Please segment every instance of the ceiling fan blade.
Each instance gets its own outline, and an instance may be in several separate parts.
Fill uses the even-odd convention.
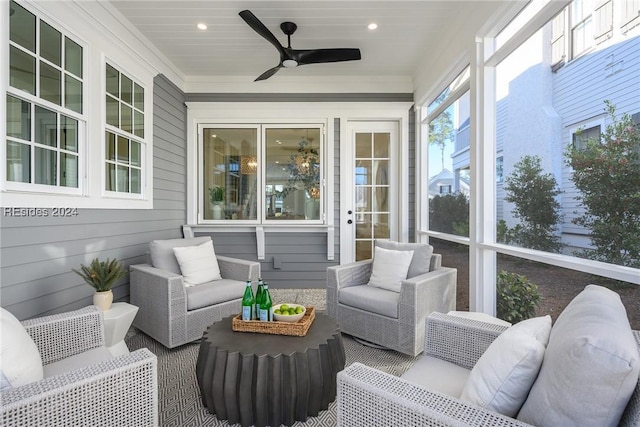
[[[299,65],[318,63],[343,62],[344,61],[361,60],[361,55],[360,50],[356,48],[336,48],[332,49],[321,49],[299,50],[289,50],[290,57],[297,61]]]
[[[282,66],[280,63],[279,65],[268,70],[263,73],[254,80],[254,81],[258,81],[265,80],[274,75]]]
[[[280,53],[281,57],[285,57],[286,53],[284,48],[273,34],[252,12],[248,10],[244,10],[239,13],[240,17],[256,32],[276,47]]]

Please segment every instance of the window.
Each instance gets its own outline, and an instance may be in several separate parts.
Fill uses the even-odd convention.
[[[321,202],[323,191],[321,175],[322,127],[310,125],[291,126],[267,125],[236,125],[232,126],[202,127],[202,156],[200,160],[201,176],[199,216],[201,222],[226,220],[233,221],[277,223],[308,221],[322,223]]]
[[[498,183],[502,183],[504,179],[504,160],[503,156],[498,156],[496,159],[496,182]]]
[[[594,27],[592,18],[593,6],[593,0],[574,0],[571,4],[571,38],[572,42],[571,47],[571,53],[573,58],[578,56],[593,46],[594,40]]]
[[[586,149],[586,142],[590,140],[600,141],[601,130],[601,126],[597,125],[586,129],[579,129],[572,133],[572,142],[575,148],[582,150]]]
[[[105,161],[105,189],[110,192],[123,193],[142,195],[143,160],[145,156],[144,95],[144,88],[130,77],[106,63],[106,92],[105,96],[106,104]]]
[[[7,188],[31,191],[58,192],[76,194],[80,192],[79,172],[82,159],[81,150],[85,123],[83,119],[83,47],[46,22],[11,0],[10,6],[9,52],[9,87],[6,100],[7,105],[6,118],[6,174]]]
[[[470,131],[469,122],[470,114],[469,79],[468,66],[457,78],[429,104],[427,117],[422,122],[427,134],[428,170],[428,198],[429,218],[429,230],[467,237],[469,233],[469,197],[470,181],[469,177],[470,155],[469,151],[470,141]]]

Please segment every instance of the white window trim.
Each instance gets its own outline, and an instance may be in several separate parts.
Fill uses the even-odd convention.
[[[68,38],[83,48],[82,66],[84,75],[80,78],[82,85],[83,112],[82,114],[9,85],[9,56],[10,46],[14,46],[28,53],[36,58],[36,74],[38,74],[40,59],[57,69],[61,70],[62,80],[66,74],[63,67],[59,67],[42,58],[39,53],[31,52],[9,40],[10,17],[7,13],[7,3],[2,4],[0,17],[6,29],[2,42],[2,56],[5,60],[0,71],[0,75],[2,94],[1,109],[5,114],[1,118],[0,133],[5,139],[1,149],[0,174],[0,181],[3,206],[29,206],[40,207],[35,200],[43,195],[52,195],[55,201],[65,197],[75,198],[86,194],[87,144],[87,74],[88,60],[87,55],[88,45],[86,41],[73,32],[67,27],[45,13],[36,6],[19,2],[20,6],[36,16],[36,46],[39,47],[40,21],[43,21],[61,33],[62,38]],[[41,184],[7,181],[6,173],[7,144],[6,140],[6,98],[8,94],[29,102],[32,106],[37,105],[67,116],[76,119],[78,123],[78,187],[51,186]],[[10,204],[15,198],[28,200],[28,204]],[[32,133],[34,126],[34,107],[31,111]],[[38,91],[40,78],[36,77],[36,94]],[[59,146],[55,152],[60,153]],[[24,193],[24,197],[18,196]]]
[[[101,158],[101,188],[102,198],[115,200],[120,199],[149,201],[149,193],[153,191],[151,187],[152,179],[152,172],[151,168],[153,155],[152,139],[153,127],[153,101],[152,97],[153,89],[153,85],[149,86],[141,79],[136,75],[128,71],[128,68],[122,66],[108,57],[103,57],[103,61],[101,65],[101,115],[102,119],[101,123],[102,131],[101,139],[102,143]],[[108,63],[120,73],[133,80],[133,82],[141,86],[144,90],[144,138],[141,138],[132,133],[127,132],[121,129],[106,123],[106,66]],[[131,193],[110,191],[106,190],[106,161],[105,157],[106,147],[106,131],[140,142],[141,148],[141,193]]]
[[[327,132],[328,125],[327,120],[293,121],[280,120],[276,122],[272,121],[261,123],[250,120],[242,123],[216,122],[197,122],[197,152],[198,158],[197,165],[198,171],[197,194],[202,194],[203,188],[201,187],[204,181],[204,173],[201,160],[204,153],[202,134],[204,129],[217,127],[224,128],[234,127],[241,128],[251,128],[256,129],[258,137],[258,164],[266,164],[266,155],[264,143],[267,129],[282,128],[316,128],[320,130],[321,143],[320,160],[321,169],[320,174],[320,180],[322,188],[320,202],[320,218],[316,220],[270,220],[266,218],[266,195],[264,191],[260,192],[257,203],[257,220],[209,220],[203,218],[204,204],[202,198],[196,195],[197,205],[197,219],[194,224],[201,225],[248,226],[273,226],[278,227],[289,226],[294,227],[303,226],[327,226],[325,209],[327,196],[326,191],[326,167],[324,163],[326,158]],[[263,189],[266,182],[266,171],[264,167],[260,167],[257,179],[257,188]]]
[[[93,15],[88,14],[92,4],[86,3],[27,2],[19,1],[21,5],[73,40],[83,48],[83,114],[85,125],[85,134],[79,138],[86,159],[83,164],[79,164],[79,179],[83,184],[82,193],[77,195],[59,193],[8,189],[6,183],[6,148],[1,148],[0,171],[2,207],[28,207],[47,208],[58,207],[88,209],[153,209],[153,127],[154,109],[153,100],[154,78],[158,73],[158,68],[141,57],[140,53],[133,46],[139,47],[137,39],[120,37],[112,28],[102,27]],[[145,138],[148,142],[143,160],[146,168],[142,178],[144,198],[132,198],[123,193],[116,193],[114,197],[104,193],[104,149],[105,139],[104,64],[108,56],[109,62],[134,79],[145,88]],[[9,63],[9,9],[6,3],[0,9],[0,21],[7,30],[2,32],[0,52],[4,65]],[[8,87],[9,65],[0,67],[0,85],[2,89],[1,110],[6,112],[6,94],[11,92]],[[6,135],[6,116],[0,119],[0,134]],[[65,109],[65,114],[77,118],[73,111]],[[15,94],[24,99],[26,94],[19,91]],[[46,106],[47,101],[37,99],[37,103]],[[114,25],[122,25],[117,22],[110,22]]]
[[[264,233],[273,232],[310,232],[327,233],[327,260],[334,260],[335,228],[334,208],[335,204],[333,172],[335,166],[334,149],[335,118],[340,120],[340,138],[346,138],[346,125],[349,120],[397,120],[400,124],[400,143],[404,149],[408,151],[408,117],[412,102],[342,102],[331,103],[267,102],[254,103],[240,102],[187,102],[187,225],[184,229],[191,233],[196,229],[200,232],[231,232],[256,231],[258,259],[264,259],[265,247]],[[236,224],[232,221],[216,225],[197,225],[198,183],[198,124],[203,123],[224,123],[228,124],[241,123],[284,123],[305,123],[322,122],[326,123],[326,132],[325,147],[326,159],[323,169],[328,172],[324,183],[325,189],[326,219],[324,224],[310,225],[304,220],[299,224],[268,224],[260,225]],[[408,168],[404,167],[399,179],[400,192],[408,194]],[[401,211],[407,214],[408,202],[404,199]]]
[[[579,122],[568,127],[569,133],[569,138],[566,144],[573,144],[574,135],[580,130],[589,129],[598,126],[600,127],[600,132],[603,133],[605,129],[605,114],[596,118],[592,118],[584,121]]]

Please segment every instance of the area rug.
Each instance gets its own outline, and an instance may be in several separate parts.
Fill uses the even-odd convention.
[[[193,343],[169,350],[145,334],[132,330],[125,341],[131,351],[146,347],[158,357],[159,420],[160,426],[230,426],[226,421],[218,420],[215,415],[210,414],[202,404],[196,378],[195,369],[199,344]],[[368,347],[357,342],[347,335],[342,335],[346,356],[346,367],[354,362],[360,362],[397,376],[401,375],[413,364],[414,358],[393,351]],[[320,312],[325,310],[324,290],[303,290],[288,289],[271,291],[273,299],[278,302],[294,302],[307,305],[313,304]],[[317,417],[309,417],[306,422],[296,422],[293,426],[336,426],[336,403],[332,402],[327,410],[321,411]]]

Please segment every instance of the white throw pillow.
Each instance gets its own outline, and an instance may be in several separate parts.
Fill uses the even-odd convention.
[[[173,248],[177,260],[183,277],[185,287],[193,286],[221,279],[220,270],[214,250],[212,240],[197,246],[183,247],[177,247]]]
[[[495,339],[478,361],[472,370],[459,398],[487,409],[512,417],[516,415],[525,401],[541,367],[545,350],[551,330],[552,323],[550,315],[521,321],[508,329]]]
[[[372,286],[398,292],[401,290],[401,282],[407,278],[408,270],[412,260],[414,251],[398,251],[385,249],[377,246],[375,248],[371,277],[368,284]]]
[[[0,331],[1,335],[0,346],[0,376],[4,378],[0,383],[3,390],[13,387],[17,387],[43,379],[43,365],[40,353],[36,345],[17,318],[4,308],[0,308]]]

